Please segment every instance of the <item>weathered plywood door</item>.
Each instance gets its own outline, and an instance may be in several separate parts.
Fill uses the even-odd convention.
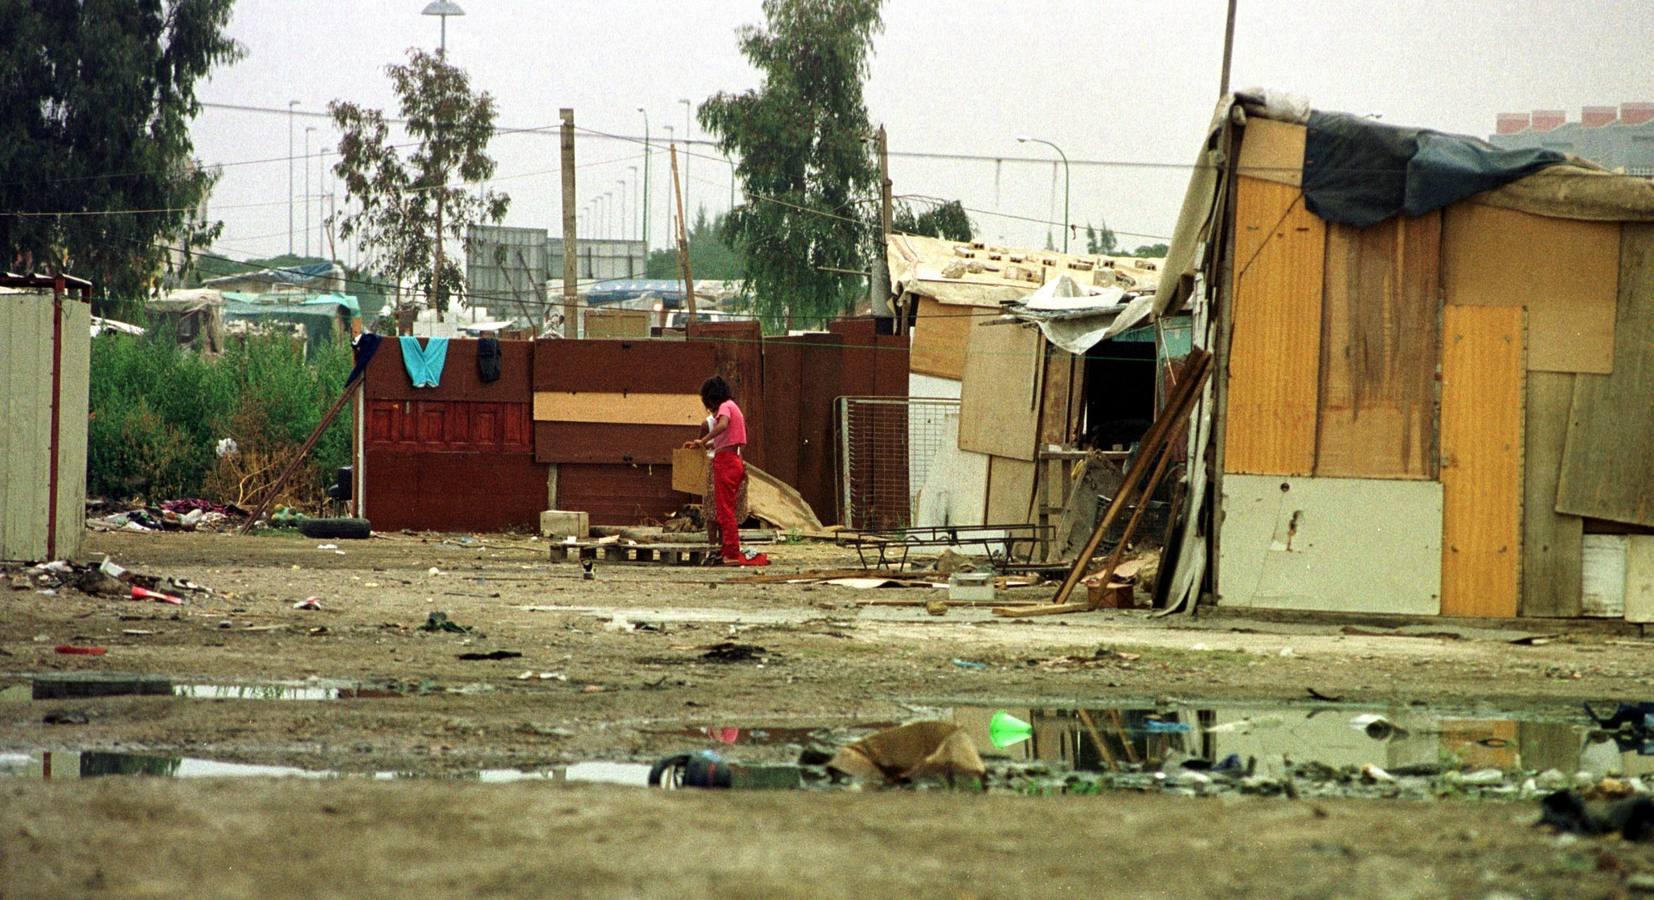
[[[1526,409],[1524,466],[1522,616],[1576,617],[1581,614],[1582,573],[1581,562],[1583,519],[1555,512],[1558,482],[1576,376],[1567,373],[1529,372],[1526,393]]]
[[[1314,470],[1319,376],[1325,223],[1304,208],[1301,191],[1292,186],[1241,177],[1237,188],[1233,320],[1229,351],[1224,463],[1226,471],[1253,474],[1311,474]]]
[[[1435,378],[1439,357],[1438,303],[1441,220],[1439,212],[1415,218],[1394,218],[1365,229],[1330,224],[1327,237],[1315,475],[1332,477],[1431,479],[1436,475],[1435,415]]]
[[[1521,528],[1523,425],[1525,403],[1524,314],[1521,307],[1449,306],[1444,309],[1441,405],[1441,478],[1444,496],[1442,559],[1442,615],[1454,616],[1511,617],[1517,614],[1521,566]]]
[[[1033,462],[1040,428],[1042,374],[1044,367],[1043,338],[1037,328],[1008,325],[975,325],[971,327],[961,395],[961,414],[958,446],[962,450]]]
[[[51,430],[53,306],[49,293],[0,294],[0,414],[4,414],[4,427],[0,427],[0,559],[39,560],[47,556]],[[78,528],[84,524],[83,511],[72,519]]]

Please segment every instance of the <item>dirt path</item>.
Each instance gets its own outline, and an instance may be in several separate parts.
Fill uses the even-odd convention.
[[[545,559],[545,544],[520,537],[392,536],[326,549],[299,537],[93,534],[87,551],[147,574],[192,579],[219,592],[182,606],[6,590],[0,626],[0,689],[43,673],[87,671],[162,675],[176,684],[342,683],[370,687],[379,698],[320,702],[119,697],[50,702],[49,708],[85,712],[87,725],[44,725],[45,702],[0,702],[0,750],[134,751],[353,772],[456,772],[601,760],[645,760],[698,745],[684,737],[705,726],[815,728],[910,720],[922,706],[1110,704],[1198,699],[1239,704],[1306,699],[1308,689],[1349,702],[1578,719],[1578,701],[1640,698],[1648,688],[1647,641],[1589,631],[1526,647],[1496,639],[1349,635],[1334,624],[1283,625],[1225,617],[1152,621],[1140,613],[1101,613],[1017,623],[967,609],[932,618],[920,607],[867,607],[865,600],[925,599],[927,591],[731,583],[728,571],[598,565],[595,581]],[[1514,824],[1533,820],[1530,805],[1346,803],[1321,820],[1303,804],[1122,797],[1024,801],[1002,797],[673,796],[543,785],[192,783],[106,779],[70,786],[0,781],[21,828],[0,834],[0,848],[23,893],[157,893],[184,885],[230,894],[279,870],[297,895],[337,882],[352,858],[386,863],[354,892],[395,894],[414,883],[438,893],[560,893],[556,872],[571,872],[589,893],[835,893],[1008,894],[1123,884],[1132,893],[1185,892],[1249,894],[1272,882],[1291,895],[1482,895],[1528,883],[1540,895],[1568,882],[1608,892],[1622,873],[1594,874],[1594,851],[1563,847]],[[827,546],[771,547],[779,572],[850,564],[853,558]],[[706,649],[726,640],[763,648],[744,662],[708,662]],[[214,835],[193,858],[163,848],[205,828]],[[418,630],[438,610],[472,631],[464,634]],[[386,823],[337,846],[324,837],[353,822]],[[103,657],[63,657],[52,650],[61,643],[107,646]],[[740,747],[751,761],[797,752],[795,748]],[[521,657],[467,662],[459,655],[513,650]],[[715,862],[685,851],[710,840],[721,849]],[[1448,852],[1416,841],[1417,826],[1444,840]],[[1052,665],[1064,656],[1096,658],[1081,668]],[[1189,870],[1184,853],[1212,860],[1210,869]],[[292,604],[314,594],[324,608],[305,612]],[[94,860],[77,846],[108,847]]]

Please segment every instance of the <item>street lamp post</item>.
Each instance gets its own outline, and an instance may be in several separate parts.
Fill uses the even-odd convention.
[[[1070,173],[1068,160],[1063,150],[1055,144],[1049,141],[1024,135],[1016,138],[1019,143],[1033,142],[1043,144],[1055,150],[1061,158],[1064,169],[1064,183],[1063,252],[1068,253],[1070,226]]]
[[[685,106],[685,144],[683,161],[684,227],[687,236],[690,223],[695,220],[688,218],[693,215],[689,197],[690,190],[689,145],[692,134],[692,102],[688,99],[680,99],[678,102]]]
[[[307,258],[310,254],[310,209],[309,205],[310,193],[310,172],[308,163],[310,154],[310,135],[317,130],[315,126],[306,126],[304,130],[305,142],[304,169],[305,227],[304,236],[304,253]]]
[[[667,246],[672,247],[675,241],[673,226],[673,196],[675,187],[669,184],[666,194],[666,210],[667,214],[663,221],[668,225],[668,235]],[[671,125],[664,126],[667,135],[669,148],[675,142],[675,128]],[[675,179],[677,173],[672,173]]]
[[[289,240],[288,255],[292,256],[294,252],[294,177],[293,173],[294,139],[294,109],[299,101],[293,100],[288,102],[289,148],[288,164],[289,224],[288,236]]]
[[[634,238],[638,237],[639,221],[639,211],[641,207],[639,202],[640,190],[637,166],[628,166],[628,170],[631,174],[631,181],[633,189],[632,222],[633,227],[628,232],[628,238]]]
[[[617,225],[617,236],[623,240],[629,237],[629,230],[626,215],[626,199],[627,195],[626,188],[627,181],[623,178],[617,180],[617,189],[616,193],[618,210]]]
[[[649,215],[650,195],[649,190],[650,168],[650,132],[648,116],[645,108],[639,107],[637,111],[643,115],[645,125],[643,176],[640,207],[642,223],[641,228],[642,237],[645,247],[645,255],[647,258],[649,241]]]
[[[464,11],[457,3],[450,0],[433,0],[422,10],[422,15],[439,17],[441,24],[439,51],[439,57],[445,57],[446,18],[453,16],[457,17],[465,15]]]

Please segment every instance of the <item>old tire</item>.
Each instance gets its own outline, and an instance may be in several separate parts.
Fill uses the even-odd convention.
[[[322,539],[368,539],[371,535],[371,525],[368,519],[351,517],[337,517],[333,518],[312,518],[301,521],[298,526],[299,532],[306,537]]]

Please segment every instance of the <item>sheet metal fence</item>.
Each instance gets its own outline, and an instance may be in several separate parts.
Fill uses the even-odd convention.
[[[840,443],[840,520],[847,529],[880,530],[908,528],[916,521],[918,492],[926,481],[930,466],[943,446],[957,443],[960,400],[935,398],[840,397],[837,420]]]

